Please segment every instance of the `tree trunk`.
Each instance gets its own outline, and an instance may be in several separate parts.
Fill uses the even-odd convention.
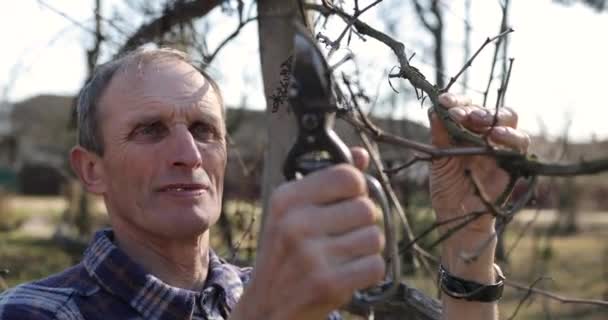
[[[289,78],[290,58],[293,48],[293,19],[303,19],[297,0],[260,0],[258,4],[258,17],[260,52],[264,91],[267,102],[266,110],[268,143],[265,154],[262,188],[262,200],[263,206],[262,229],[264,225],[264,217],[268,207],[268,201],[270,194],[284,179],[282,175],[283,162],[296,134],[297,129],[290,114],[286,93]]]

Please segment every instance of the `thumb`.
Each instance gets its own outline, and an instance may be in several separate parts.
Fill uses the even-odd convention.
[[[434,110],[434,107],[431,107],[428,112],[431,129],[431,138],[432,144],[439,148],[443,148],[451,146],[451,138],[445,126],[437,114]],[[470,98],[466,96],[461,96],[450,93],[444,93],[438,96],[439,105],[436,107],[448,109],[470,105],[472,103]]]
[[[431,141],[433,145],[439,148],[443,148],[451,146],[451,138],[445,126],[431,106],[428,113],[430,125],[431,137]]]
[[[369,154],[364,148],[360,147],[353,147],[352,146],[351,151],[353,158],[354,166],[360,170],[364,171],[368,168],[370,158]]]

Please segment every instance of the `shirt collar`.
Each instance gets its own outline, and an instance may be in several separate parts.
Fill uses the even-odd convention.
[[[209,272],[203,290],[199,292],[173,287],[163,282],[151,274],[146,272],[143,268],[132,260],[119,248],[113,242],[113,231],[106,229],[96,233],[92,242],[85,252],[83,263],[88,272],[105,290],[127,302],[146,319],[184,319],[184,313],[192,314],[196,303],[209,316],[229,313],[232,309],[242,294],[244,283],[243,271],[249,269],[242,269],[224,262],[211,249],[209,255]]]

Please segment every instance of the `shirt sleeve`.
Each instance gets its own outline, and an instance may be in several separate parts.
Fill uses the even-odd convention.
[[[330,320],[342,320],[342,318],[339,312],[338,311],[334,311],[329,314],[327,319]]]

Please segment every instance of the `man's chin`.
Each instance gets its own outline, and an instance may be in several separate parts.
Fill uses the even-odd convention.
[[[199,208],[194,209],[190,208],[191,209],[184,209],[178,210],[164,216],[159,222],[155,228],[170,237],[189,237],[201,235],[208,231],[211,226],[217,221],[217,215],[209,214],[209,210],[202,210]],[[167,230],[164,232],[161,230]]]

